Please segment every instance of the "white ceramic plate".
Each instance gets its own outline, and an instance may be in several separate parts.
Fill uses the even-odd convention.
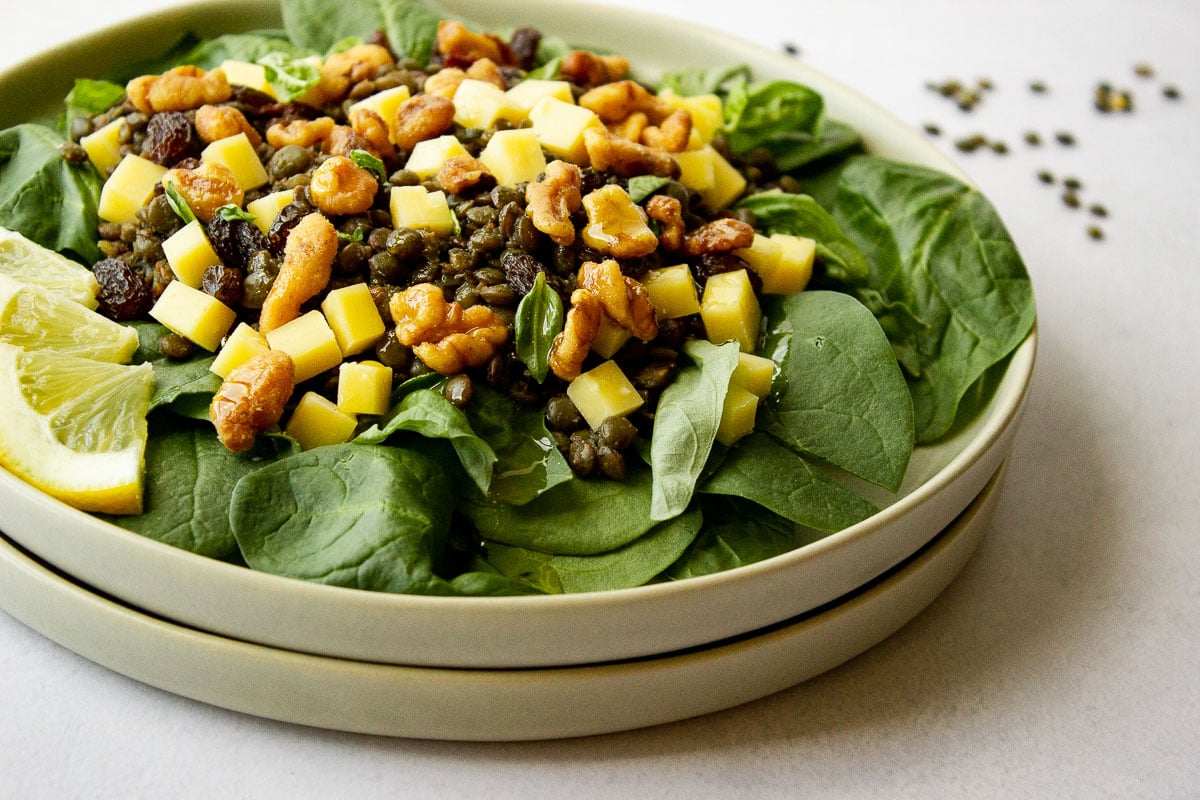
[[[661,657],[599,665],[519,670],[462,670],[374,664],[303,654],[235,641],[160,620],[104,598],[46,568],[0,538],[0,606],[21,621],[68,648],[104,666],[158,688],[226,708],[278,720],[349,731],[418,738],[498,741],[555,738],[606,733],[670,722],[732,707],[797,684],[848,660],[891,635],[929,604],[956,576],[984,536],[1003,478],[1003,466],[969,507],[936,539],[881,579],[821,609],[760,632],[716,645]]]
[[[989,405],[969,424],[935,446],[917,448],[899,495],[874,499],[891,504],[873,518],[796,551],[722,574],[626,590],[565,596],[502,598],[456,598],[389,595],[318,585],[252,572],[171,548],[73,510],[0,470],[0,528],[25,548],[88,585],[156,615],[224,636],[303,652],[376,662],[422,666],[507,668],[594,663],[646,656],[707,644],[786,620],[842,596],[907,558],[960,513],[994,473],[1009,450],[1033,368],[1036,336],[1032,333],[1013,357]],[[572,3],[501,0],[484,4],[458,0],[443,5],[499,28],[527,22],[566,39],[627,53],[643,74],[686,66],[746,63],[762,78],[792,78],[823,92],[829,115],[855,125],[875,153],[962,174],[920,136],[868,101],[801,63],[717,33],[663,18]],[[26,101],[21,113],[49,112],[75,76],[101,74],[116,61],[150,55],[188,29],[205,35],[279,25],[278,10],[271,0],[218,0],[145,17],[65,46],[0,75],[0,94]],[[0,109],[0,124],[12,123],[15,103]]]

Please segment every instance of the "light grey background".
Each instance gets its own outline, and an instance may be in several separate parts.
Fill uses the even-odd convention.
[[[1200,102],[1200,4],[1186,0],[1024,0],[1016,2],[809,0],[805,2],[660,0],[654,8],[778,48],[792,41],[806,61],[857,88],[914,125],[936,121],[944,131],[940,141],[997,205],[1028,262],[1038,302],[1041,345],[1035,383],[993,529],[959,579],[916,621],[867,654],[806,684],[734,710],[653,729],[581,740],[512,745],[447,744],[346,735],[260,720],[171,696],[97,667],[0,613],[0,797],[700,797],[1195,797],[1200,791],[1200,500],[1200,402],[1200,260],[1197,256]],[[19,5],[5,0],[0,35],[0,67],[91,29],[170,4],[169,0],[37,0]],[[1087,238],[1088,213],[1069,209],[1034,177],[1041,167],[1084,181],[1083,199],[1109,208],[1103,243]],[[965,115],[923,84],[948,78],[990,78],[998,87],[974,113]],[[1103,116],[1091,109],[1091,92],[1100,79],[1135,90],[1136,114]],[[956,154],[951,140],[977,131],[1007,140],[1011,154]],[[1078,146],[1029,148],[1020,139],[1026,129],[1074,132]],[[1153,64],[1160,78],[1138,79],[1131,69],[1139,60]],[[1178,84],[1185,98],[1172,104],[1158,93],[1165,82]],[[1052,92],[1036,97],[1025,88],[1030,79],[1046,80]]]

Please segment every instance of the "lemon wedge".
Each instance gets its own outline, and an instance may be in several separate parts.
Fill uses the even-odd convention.
[[[153,385],[153,370],[149,364],[126,366],[65,355],[49,350],[27,350],[0,343],[0,434],[0,464],[42,491],[82,510],[119,514],[138,514],[142,510],[146,421]]]
[[[115,322],[77,303],[32,284],[24,284],[0,273],[0,341],[31,350],[51,349],[61,354],[116,363],[127,363],[139,345],[137,333],[134,329]]]
[[[0,227],[0,273],[27,284],[32,284],[92,309],[98,306],[96,296],[99,290],[98,282],[90,270],[75,262],[26,238],[18,232]]]

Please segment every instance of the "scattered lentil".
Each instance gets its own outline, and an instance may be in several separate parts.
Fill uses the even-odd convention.
[[[1067,189],[1062,196],[1062,200],[1064,204],[1073,209],[1080,208],[1081,202],[1076,192]]]
[[[1150,78],[1154,76],[1154,70],[1152,66],[1145,62],[1141,62],[1135,65],[1134,70],[1135,74],[1139,77],[1146,78]]]
[[[1007,154],[1009,151],[1007,144],[1002,141],[993,141],[990,145],[992,151],[998,154],[1003,155]]]
[[[1094,216],[1104,218],[1108,216],[1108,212],[1106,207],[1100,204],[1092,204],[1089,208],[1090,213]]]
[[[795,44],[791,42],[785,42],[783,45],[783,49],[786,54],[793,57],[798,57],[801,52],[800,48]]]
[[[1063,186],[1069,190],[1076,191],[1082,189],[1082,183],[1078,178],[1072,177],[1068,177],[1063,180]]]
[[[1048,92],[1048,87],[1042,80],[1034,80],[1029,83],[1029,88],[1032,93],[1037,94],[1044,94]]]
[[[1162,92],[1165,97],[1170,100],[1178,100],[1181,96],[1180,90],[1175,85],[1168,85],[1162,88]]]
[[[1103,230],[1097,226],[1089,226],[1087,229],[1088,236],[1094,240],[1100,241],[1104,238]]]
[[[1064,146],[1073,146],[1076,144],[1076,140],[1073,134],[1065,131],[1060,131],[1055,133],[1055,138],[1057,142]]]
[[[941,132],[941,128],[937,125],[933,123],[925,123],[924,128],[925,132],[931,136],[940,136]]]
[[[1042,142],[1039,134],[1035,131],[1027,131],[1023,137],[1026,143],[1031,146],[1040,146]]]
[[[1049,170],[1042,170],[1037,173],[1038,178],[1043,184],[1052,185],[1055,181],[1055,177]]]

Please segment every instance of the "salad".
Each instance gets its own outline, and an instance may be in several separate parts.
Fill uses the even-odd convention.
[[[948,435],[1033,325],[1029,277],[997,214],[978,192],[947,175],[865,154],[856,131],[824,116],[821,95],[793,81],[757,81],[744,66],[707,66],[640,80],[635,55],[593,52],[527,27],[488,33],[412,0],[282,0],[284,30],[182,40],[155,62],[76,81],[59,121],[0,130],[1,239],[43,267],[14,271],[0,325],[1,404],[19,410],[16,435],[0,434],[0,462],[35,485],[136,532],[200,554],[291,577],[383,592],[489,595],[602,590],[712,573],[786,552],[876,513],[868,497],[899,489],[913,448]],[[68,465],[93,483],[59,492],[50,477]],[[84,338],[52,335],[69,316]],[[25,452],[58,453],[37,464]]]

